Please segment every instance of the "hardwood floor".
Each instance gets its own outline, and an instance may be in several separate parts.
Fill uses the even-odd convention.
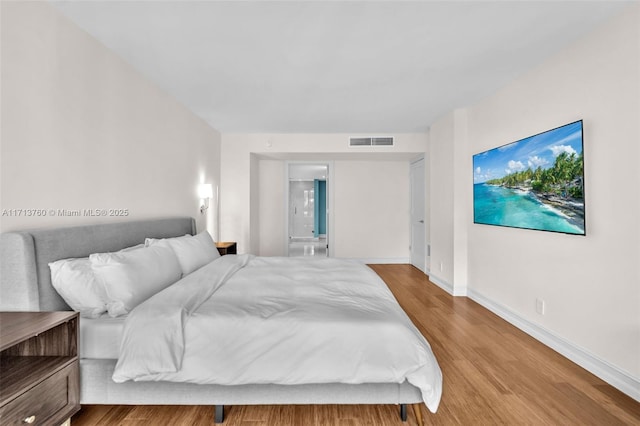
[[[372,265],[373,269],[385,280],[404,309],[430,343],[443,372],[444,388],[441,404],[436,414],[429,413],[423,405],[422,412],[425,425],[640,425],[640,404],[519,330],[471,300],[463,297],[454,298],[433,284],[418,270],[408,265]],[[412,426],[416,424],[414,413],[408,408],[408,423],[401,422],[396,405],[363,406],[310,405],[306,406],[226,406],[224,426],[342,426],[399,425]],[[213,425],[213,408],[199,406],[84,406],[81,411],[72,418],[73,426],[96,425]]]

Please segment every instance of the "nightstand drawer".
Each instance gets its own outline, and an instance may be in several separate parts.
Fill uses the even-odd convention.
[[[62,422],[69,416],[68,410],[76,405],[78,400],[77,378],[78,372],[78,364],[77,360],[51,376],[4,406],[0,408],[0,424],[5,425],[19,425],[23,426],[27,424],[38,425]]]

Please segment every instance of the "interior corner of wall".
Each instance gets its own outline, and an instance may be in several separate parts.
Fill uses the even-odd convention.
[[[452,295],[456,297],[466,297],[468,294],[468,290],[467,286],[455,286],[454,284],[453,288]]]
[[[429,281],[435,284],[442,289],[448,293],[452,295],[454,295],[454,289],[452,285],[445,280],[438,277],[438,276],[432,274],[430,275],[429,276]]]

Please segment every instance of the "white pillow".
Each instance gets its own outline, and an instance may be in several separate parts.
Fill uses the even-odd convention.
[[[87,256],[86,258],[76,258],[64,259],[49,263],[49,267],[51,271],[51,278],[53,286],[60,295],[71,308],[85,318],[96,318],[107,311],[107,296],[102,285],[97,279],[92,269],[90,260]],[[145,244],[140,244],[135,246],[122,249],[123,252],[143,248]]]
[[[126,252],[130,251],[135,250],[146,247],[147,246],[143,243],[137,245],[121,249],[119,252]]]
[[[158,245],[125,252],[92,254],[89,258],[94,272],[103,286],[107,297],[107,309],[110,316],[115,317],[126,314],[139,304],[158,292],[179,280],[181,276],[181,269],[175,254],[170,248],[162,245]]]
[[[51,277],[53,286],[60,295],[71,308],[75,311],[80,312],[81,316],[88,318],[96,318],[107,311],[107,297],[103,287],[96,278],[93,272],[89,258],[74,258],[70,259],[65,259],[50,263]]]
[[[167,239],[153,239],[147,238],[144,243],[150,247],[158,244],[167,245],[174,251],[178,259],[183,275],[186,275],[220,257],[220,255],[210,234],[206,230],[194,236],[186,235],[182,237],[171,238]]]

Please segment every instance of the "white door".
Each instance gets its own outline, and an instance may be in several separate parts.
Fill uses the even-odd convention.
[[[425,273],[426,257],[425,249],[426,241],[425,206],[425,175],[424,160],[422,159],[411,164],[411,264]]]

